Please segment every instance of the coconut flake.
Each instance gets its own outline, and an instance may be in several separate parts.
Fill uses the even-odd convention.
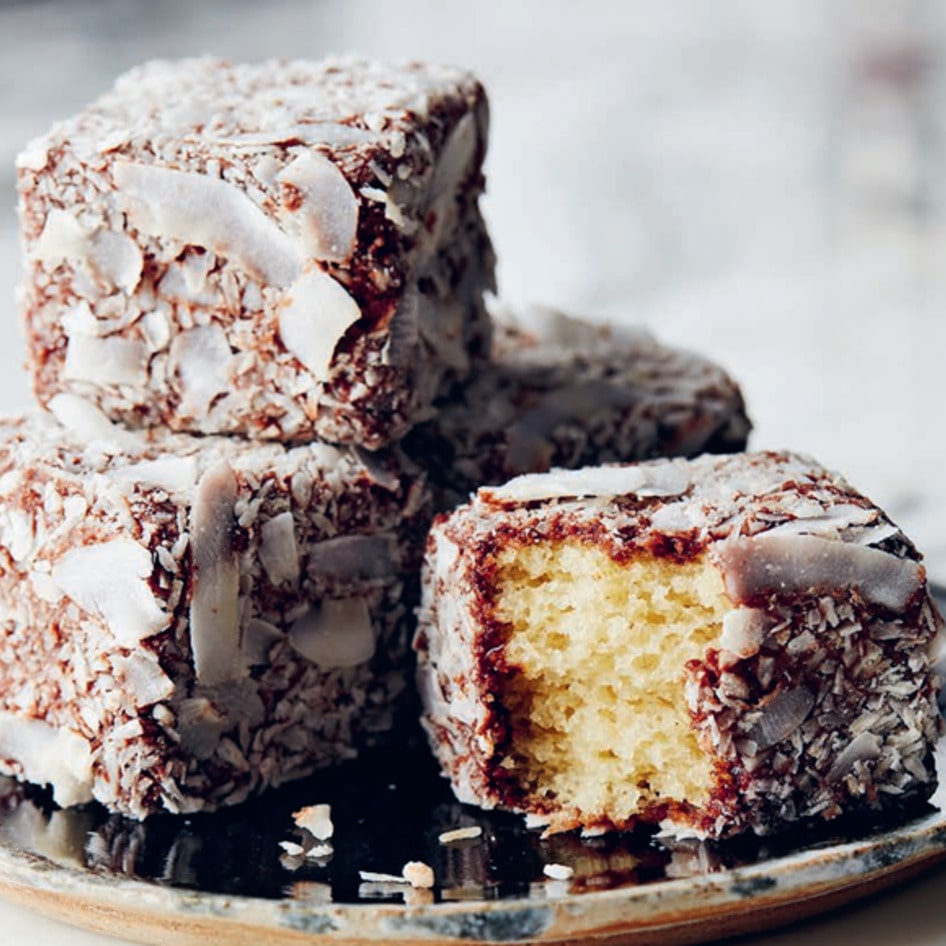
[[[482,834],[482,828],[479,826],[470,826],[453,829],[443,832],[438,837],[439,844],[448,845],[459,842],[479,838]]]
[[[87,262],[89,250],[89,237],[77,219],[66,210],[54,209],[47,214],[42,231],[30,250],[31,257],[40,262],[58,263],[63,260],[78,262]]]
[[[383,454],[373,453],[360,446],[354,446],[354,452],[368,475],[376,485],[391,492],[399,490],[402,484],[400,476],[391,469],[389,460],[385,462]]]
[[[722,648],[740,658],[747,659],[758,652],[766,634],[770,621],[763,610],[749,608],[738,608],[727,613],[722,620],[722,631],[719,643]]]
[[[187,330],[176,336],[170,346],[169,369],[177,373],[181,388],[181,399],[179,410],[182,414],[197,418],[203,417],[215,398],[229,390],[233,374],[234,358],[223,328],[216,323]]]
[[[317,267],[311,267],[287,290],[280,306],[279,317],[279,333],[285,347],[319,381],[327,381],[335,349],[346,332],[361,316],[358,304],[338,282]]]
[[[171,698],[174,692],[174,685],[163,670],[157,657],[149,650],[139,648],[126,654],[118,654],[112,658],[112,665],[117,675],[125,680],[127,690],[137,709]]]
[[[426,863],[418,861],[410,861],[404,864],[402,871],[402,875],[407,882],[414,888],[429,889],[433,887],[435,883],[435,877],[433,869]]]
[[[230,725],[226,716],[217,709],[210,700],[205,697],[200,696],[183,699],[175,706],[182,750],[200,760],[210,759],[217,747],[222,734]]]
[[[397,367],[407,366],[411,358],[416,352],[420,337],[420,316],[422,295],[413,281],[404,292],[390,321],[388,329],[388,337],[382,354],[384,363]]]
[[[324,669],[353,667],[365,663],[373,657],[376,647],[375,637],[367,604],[361,596],[344,599],[327,599],[295,622],[289,632],[289,643],[299,654]]]
[[[306,251],[317,260],[343,263],[350,257],[354,249],[358,222],[359,202],[344,174],[332,161],[318,152],[306,151],[290,163],[278,176],[278,181],[292,185],[301,191],[303,200],[295,214]]]
[[[881,749],[881,741],[875,734],[868,732],[861,732],[839,753],[826,777],[827,783],[833,783],[844,777],[853,767],[857,762],[874,760],[879,757]]]
[[[221,683],[245,674],[240,648],[239,583],[239,567],[238,556],[232,542],[237,485],[235,474],[225,461],[204,473],[198,482],[191,514],[191,544],[194,573],[190,617],[191,646],[198,682],[210,685]]]
[[[324,842],[315,842],[305,853],[306,858],[314,860],[331,857],[334,853],[334,848],[330,843]]]
[[[63,375],[66,379],[87,382],[99,385],[126,385],[142,388],[146,386],[148,379],[148,349],[143,341],[114,336],[104,337],[76,333],[68,338]]]
[[[16,169],[32,170],[38,172],[44,170],[48,163],[49,153],[45,138],[38,138],[28,143],[25,149],[18,154],[15,161]]]
[[[553,469],[547,473],[528,474],[514,478],[502,486],[481,489],[478,496],[487,502],[500,504],[528,502],[562,498],[583,497],[611,498],[631,494],[643,497],[654,496],[674,496],[685,492],[689,485],[689,477],[684,463],[671,463],[656,465],[614,465],[584,468],[576,470]]]
[[[353,535],[341,536],[309,545],[307,570],[311,575],[333,580],[339,579],[363,581],[394,576],[395,567],[392,555],[392,539],[385,535]]]
[[[734,601],[741,602],[772,593],[814,593],[839,588],[852,588],[866,601],[894,610],[902,610],[925,579],[921,565],[909,559],[902,559],[877,549],[818,536],[764,533],[750,538],[740,538],[723,544],[719,552],[728,593]]]
[[[260,561],[270,581],[275,585],[285,581],[295,581],[299,575],[299,558],[294,529],[293,513],[286,511],[263,523],[261,530],[261,542],[259,550]]]
[[[93,275],[100,281],[112,287],[118,288],[128,294],[132,293],[139,283],[143,268],[143,255],[135,241],[126,233],[107,230],[103,230],[96,233],[90,240],[88,254],[88,264]]]
[[[430,189],[431,201],[443,196],[452,196],[457,192],[464,177],[469,169],[475,154],[477,139],[477,132],[474,116],[468,112],[460,120],[450,133],[444,146],[433,176]]]
[[[290,125],[271,129],[215,137],[203,135],[200,139],[201,144],[223,145],[232,148],[246,148],[250,149],[275,145],[286,145],[298,143],[313,145],[325,144],[334,147],[345,147],[373,141],[375,137],[372,133],[360,128],[332,122],[313,122]]]
[[[52,785],[55,803],[65,807],[92,801],[92,752],[89,742],[78,733],[68,729],[54,727],[39,719],[25,718],[11,712],[0,712],[0,757],[19,763],[25,779],[37,785]]]
[[[574,869],[567,865],[556,863],[552,863],[543,865],[543,874],[552,880],[559,881],[565,881],[571,879],[574,875]]]
[[[399,885],[408,884],[409,882],[404,876],[372,871],[363,870],[359,870],[359,878],[367,883],[380,884],[392,884]]]
[[[115,638],[126,646],[132,646],[167,627],[170,617],[156,601],[148,582],[154,569],[149,550],[131,539],[121,538],[102,543],[82,546],[69,551],[54,563],[51,572],[52,579],[61,590],[87,612],[99,615]]]
[[[161,489],[171,493],[179,493],[188,491],[194,487],[197,479],[197,465],[195,456],[178,457],[174,456],[166,456],[151,460],[145,460],[110,471],[111,478],[119,482]]]
[[[100,409],[80,396],[68,393],[61,393],[53,397],[47,405],[48,409],[63,427],[87,443],[102,442],[115,445],[126,450],[133,451],[140,448],[141,442],[139,436],[112,423]]]
[[[815,704],[815,696],[803,686],[793,689],[779,691],[762,709],[762,715],[749,732],[749,737],[757,746],[760,751],[775,745],[788,737],[805,721]]]
[[[140,232],[151,236],[203,247],[226,258],[234,260],[254,278],[278,288],[289,286],[297,277],[303,266],[303,255],[293,241],[237,186],[224,180],[201,174],[119,161],[114,164],[113,174],[121,207],[128,215],[129,223]]]
[[[331,817],[331,807],[327,804],[318,804],[304,807],[292,813],[293,820],[297,827],[304,829],[321,841],[327,841],[333,837],[334,827]]]
[[[766,530],[766,535],[783,534],[817,534],[824,537],[825,533],[839,533],[860,526],[870,525],[878,516],[877,510],[867,507],[846,503],[841,503],[825,508],[816,503],[809,506],[799,507],[797,516],[779,523]]]
[[[248,668],[268,663],[270,650],[275,643],[283,637],[282,633],[274,624],[258,618],[251,618],[242,634],[241,646],[244,662]]]

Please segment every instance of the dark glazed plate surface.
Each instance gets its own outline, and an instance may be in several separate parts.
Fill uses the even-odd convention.
[[[400,748],[377,753],[227,811],[187,818],[163,816],[138,824],[96,807],[59,812],[39,791],[0,779],[0,894],[79,925],[150,943],[214,942],[272,944],[308,942],[555,942],[602,935],[606,941],[684,943],[776,925],[846,902],[924,868],[946,854],[946,788],[940,788],[929,803],[904,808],[894,822],[855,818],[762,839],[751,837],[720,843],[661,843],[648,831],[583,839],[571,833],[543,840],[517,817],[458,806],[419,739]],[[303,840],[290,815],[300,806],[330,803],[335,830],[331,857],[311,858],[287,855],[279,843]],[[432,865],[438,882],[433,892],[361,881],[359,870],[398,874],[411,859]],[[479,837],[444,846],[441,832],[470,825],[482,829]],[[567,864],[575,873],[570,881],[550,880],[542,872],[546,864]],[[946,748],[939,746],[938,769],[946,772]]]

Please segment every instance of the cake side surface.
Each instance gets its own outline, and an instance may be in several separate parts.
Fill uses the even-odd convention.
[[[488,104],[481,84],[463,70],[413,63],[387,65],[349,58],[324,62],[278,61],[242,65],[210,58],[144,64],[118,79],[113,90],[30,145],[18,158],[19,209],[27,267],[21,294],[36,393],[43,405],[61,391],[80,395],[125,424],[289,440],[319,439],[378,447],[394,440],[427,412],[437,390],[464,375],[488,353],[490,325],[481,297],[493,284],[493,255],[478,205],[488,130]]]
[[[316,444],[299,448],[169,434],[134,434],[116,428],[115,439],[80,440],[51,420],[37,417],[4,422],[0,450],[0,652],[0,770],[50,785],[63,805],[95,798],[110,808],[137,817],[161,810],[183,812],[214,808],[345,758],[393,726],[409,670],[409,609],[404,592],[417,570],[419,523],[426,520],[426,494],[415,472],[393,453],[364,462],[354,451]],[[54,765],[52,747],[71,746]]]
[[[717,837],[745,830],[765,832],[799,819],[828,818],[859,807],[888,808],[929,794],[935,785],[931,748],[940,730],[934,662],[942,622],[929,596],[917,551],[881,510],[839,478],[803,457],[787,454],[752,454],[665,461],[521,477],[503,487],[481,490],[469,505],[436,522],[429,540],[417,640],[426,729],[460,800],[526,812],[551,830],[624,828],[641,821],[660,822],[670,833]]]

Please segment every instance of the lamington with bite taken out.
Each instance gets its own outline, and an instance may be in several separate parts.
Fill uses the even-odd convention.
[[[942,625],[917,550],[883,512],[839,477],[806,458],[785,452],[656,461],[522,476],[500,487],[481,489],[469,504],[436,521],[428,541],[418,633],[419,677],[429,739],[460,801],[523,812],[550,831],[625,829],[642,822],[659,823],[670,835],[718,838],[749,830],[765,833],[804,819],[828,819],[859,809],[885,810],[928,797],[936,784],[932,748],[940,732],[935,665]]]

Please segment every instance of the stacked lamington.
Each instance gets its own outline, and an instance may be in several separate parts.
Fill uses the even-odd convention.
[[[597,328],[552,314],[533,327],[508,318],[494,330],[483,299],[493,286],[493,255],[478,204],[487,136],[487,103],[481,84],[464,71],[418,64],[387,66],[351,60],[240,65],[205,59],[153,63],[129,72],[99,101],[28,147],[17,162],[26,271],[22,295],[32,378],[41,413],[3,422],[0,449],[0,771],[50,785],[63,805],[94,799],[133,816],[214,808],[354,754],[373,738],[398,734],[399,708],[410,691],[410,641],[422,550],[433,510],[512,474],[612,460],[742,449],[749,427],[739,390],[720,368],[634,333]]]

